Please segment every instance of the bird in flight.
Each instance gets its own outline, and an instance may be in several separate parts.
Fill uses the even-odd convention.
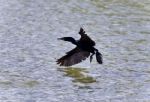
[[[93,46],[95,46],[95,42],[86,34],[85,33],[84,29],[82,28],[80,28],[79,35],[82,37],[78,40],[73,39],[75,38],[70,37],[66,37],[58,38],[58,40],[61,40],[70,42],[75,45],[76,45],[76,47],[68,52],[66,53],[67,54],[56,60],[58,61],[55,62],[61,66],[71,66],[75,64],[77,64],[81,62],[86,59],[86,58],[90,56],[90,62],[92,61],[93,57],[93,55],[96,55],[96,59],[99,64],[102,64],[103,63],[102,58],[102,54]]]

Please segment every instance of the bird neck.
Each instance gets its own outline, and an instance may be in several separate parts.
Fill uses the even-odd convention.
[[[70,40],[70,41],[72,44],[77,45],[77,41],[74,39]]]
[[[77,41],[73,38],[72,37],[68,37],[67,36],[66,41],[70,42],[75,45],[77,45]]]

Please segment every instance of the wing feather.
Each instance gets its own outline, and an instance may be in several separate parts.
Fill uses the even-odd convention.
[[[83,44],[83,46],[95,46],[95,42],[86,34],[85,33],[84,29],[82,28],[80,28],[79,35],[80,33],[81,37],[79,41],[79,43]]]
[[[69,66],[79,63],[84,60],[88,57],[89,57],[90,53],[91,52],[85,51],[77,47],[72,50],[66,53],[66,55],[57,60],[57,64],[59,64],[61,66]]]

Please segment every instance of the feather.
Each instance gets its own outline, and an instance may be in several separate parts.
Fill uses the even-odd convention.
[[[72,50],[66,53],[66,55],[57,60],[57,64],[59,64],[61,66],[70,66],[81,62],[87,58],[90,54],[90,52],[86,51],[83,50],[77,47]]]

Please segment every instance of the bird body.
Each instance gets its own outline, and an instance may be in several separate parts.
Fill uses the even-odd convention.
[[[70,42],[75,45],[76,45],[76,47],[70,51],[66,53],[66,55],[62,57],[57,60],[57,64],[59,64],[61,66],[69,66],[79,63],[83,60],[84,60],[88,57],[90,56],[90,62],[92,61],[94,53],[95,55],[96,53],[96,58],[98,63],[101,64],[102,64],[102,55],[95,47],[94,49],[95,43],[88,35],[87,37],[87,35],[83,29],[84,28],[80,28],[79,35],[80,33],[81,37],[79,40],[75,40],[74,38],[70,37],[65,37],[59,38],[57,39],[62,40]],[[92,53],[91,57],[90,54],[90,53]]]

